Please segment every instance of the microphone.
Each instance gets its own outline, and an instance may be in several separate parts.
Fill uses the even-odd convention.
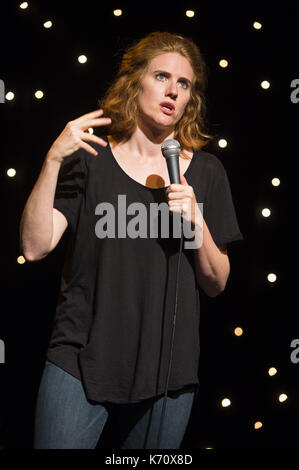
[[[161,146],[161,150],[163,155],[166,159],[169,175],[170,181],[171,183],[180,184],[179,161],[180,150],[181,150],[180,144],[177,140],[173,139],[168,139],[163,142]]]

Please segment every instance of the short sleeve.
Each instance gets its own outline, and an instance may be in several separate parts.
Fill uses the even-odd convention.
[[[53,207],[57,209],[64,214],[72,230],[75,231],[82,197],[85,191],[86,177],[87,171],[85,157],[83,149],[80,149],[72,155],[66,158],[61,165],[59,172],[55,194]]]
[[[203,213],[204,219],[208,227],[214,241],[217,246],[222,246],[238,240],[243,240],[243,236],[239,227],[234,205],[230,186],[226,171],[221,162],[217,159],[207,191],[203,207]]]

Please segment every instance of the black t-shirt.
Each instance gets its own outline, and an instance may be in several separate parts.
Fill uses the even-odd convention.
[[[47,359],[81,380],[88,399],[97,402],[132,403],[163,394],[166,387],[175,299],[176,272],[179,253],[180,240],[172,228],[173,214],[168,209],[169,225],[169,236],[165,238],[160,215],[155,219],[158,229],[151,232],[149,228],[153,218],[149,208],[162,203],[167,204],[166,187],[157,189],[147,187],[128,176],[115,159],[109,145],[105,148],[93,144],[99,153],[96,157],[81,149],[63,162],[60,169],[54,202],[54,207],[63,213],[68,221],[68,241],[62,273],[60,290],[51,338],[47,353]],[[169,393],[198,386],[200,290],[195,277],[194,249],[186,248],[183,244],[171,374],[168,388]],[[238,225],[226,172],[218,157],[203,151],[196,151],[185,173],[188,184],[192,186],[198,203],[203,203],[203,216],[215,243],[220,246],[243,238]]]

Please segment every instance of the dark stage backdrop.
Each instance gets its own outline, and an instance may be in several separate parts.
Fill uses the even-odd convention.
[[[215,137],[206,149],[218,157],[227,170],[240,227],[245,240],[230,247],[231,272],[226,291],[214,300],[202,294],[201,327],[200,391],[183,444],[183,449],[226,448],[299,447],[297,438],[299,354],[291,356],[291,342],[299,336],[297,298],[297,203],[296,199],[298,146],[297,139],[299,105],[294,80],[299,78],[295,39],[296,17],[295,7],[284,2],[284,14],[276,5],[268,6],[252,3],[202,2],[144,2],[129,6],[124,2],[79,2],[49,0],[30,2],[27,10],[20,10],[18,1],[1,2],[1,41],[0,78],[5,86],[5,93],[14,92],[14,99],[0,103],[1,122],[0,163],[2,228],[1,233],[2,260],[0,333],[2,357],[0,365],[0,441],[3,448],[32,448],[34,407],[54,315],[66,242],[65,236],[48,257],[36,263],[22,262],[19,244],[19,223],[24,206],[38,176],[47,151],[67,122],[97,108],[97,102],[113,78],[124,47],[152,31],[167,31],[181,33],[193,39],[201,48],[208,66],[207,115],[208,129]],[[100,445],[109,447],[112,438],[108,427]],[[45,92],[42,100],[34,97],[36,89]],[[76,58],[84,53],[88,60],[81,65]],[[223,398],[229,398],[232,404],[226,408],[221,405]],[[184,12],[188,9],[195,11],[194,18],[188,18]],[[228,145],[222,149],[218,144],[219,139],[226,139]],[[220,59],[228,60],[228,68],[219,67]],[[268,218],[260,213],[266,207],[272,211]],[[48,30],[42,26],[47,19],[54,23]],[[269,282],[267,277],[271,273],[276,274],[276,282]],[[253,29],[254,20],[263,24],[260,30]],[[242,336],[233,334],[236,327],[242,327]],[[112,13],[115,8],[123,9],[118,18]],[[272,186],[272,178],[279,178],[280,186]],[[270,366],[278,371],[273,377],[268,374]],[[270,83],[268,90],[261,87],[263,80]],[[288,396],[284,402],[279,402],[280,393]],[[15,169],[15,176],[9,176],[8,169]],[[262,427],[255,429],[256,422],[262,422]]]

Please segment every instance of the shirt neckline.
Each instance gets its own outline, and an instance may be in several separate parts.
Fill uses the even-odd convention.
[[[170,185],[158,188],[152,188],[147,186],[140,183],[125,172],[116,159],[112,151],[108,137],[106,140],[108,144],[107,147],[109,150],[114,164],[126,178],[130,180],[136,185],[147,190],[154,191],[159,191],[167,189]],[[189,170],[192,165],[195,158],[195,152],[193,152],[193,155],[191,160],[186,170],[183,174],[186,178],[187,179],[188,174]]]

